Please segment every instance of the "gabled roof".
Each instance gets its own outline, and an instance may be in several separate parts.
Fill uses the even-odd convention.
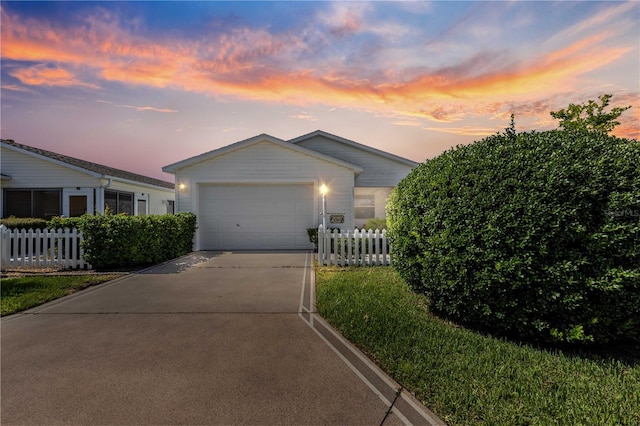
[[[319,136],[359,149],[406,165],[412,167],[416,167],[420,164],[413,161],[387,152],[373,148],[333,134],[320,130],[315,131],[290,140],[288,142],[293,144],[297,144],[303,141]]]
[[[170,189],[174,189],[174,184],[172,183],[115,168],[83,160],[50,151],[21,144],[9,139],[1,139],[2,146],[56,163],[87,173],[97,178],[112,178],[161,187]]]
[[[281,139],[263,133],[259,135],[196,156],[163,167],[162,170],[167,173],[174,173],[179,169],[229,153],[265,141],[289,150],[297,152],[350,169],[356,174],[360,174],[363,170],[361,167],[303,147],[295,145]]]

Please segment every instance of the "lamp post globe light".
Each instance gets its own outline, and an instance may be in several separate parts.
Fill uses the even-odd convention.
[[[320,186],[320,192],[322,196],[322,226],[325,231],[326,229],[326,193],[328,192],[328,188],[325,183]]]

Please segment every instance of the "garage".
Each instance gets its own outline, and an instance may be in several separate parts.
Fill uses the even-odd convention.
[[[196,213],[198,223],[194,250],[308,250],[314,247],[308,238],[307,229],[317,227],[321,222],[321,212],[324,204],[327,213],[340,213],[345,218],[342,226],[346,229],[353,228],[354,194],[355,178],[364,171],[361,167],[330,155],[267,135],[263,134],[162,167],[164,172],[175,174],[176,200],[175,211]],[[324,203],[319,189],[324,185],[328,188]],[[333,147],[334,140],[322,139]],[[341,142],[335,148],[345,148]],[[380,169],[376,169],[373,174],[380,173]]]
[[[308,249],[312,247],[308,238],[306,229],[314,226],[314,185],[309,183],[269,183],[259,184],[226,183],[222,184],[199,184],[198,197],[200,202],[198,220],[200,243],[200,249],[207,250],[299,249]]]

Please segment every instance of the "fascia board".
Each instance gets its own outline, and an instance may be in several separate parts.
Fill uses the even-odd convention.
[[[175,192],[175,189],[170,188],[161,186],[154,185],[149,183],[141,182],[113,176],[109,175],[103,175],[103,179],[109,179],[114,182],[119,182],[124,183],[130,185],[143,187],[169,192]]]

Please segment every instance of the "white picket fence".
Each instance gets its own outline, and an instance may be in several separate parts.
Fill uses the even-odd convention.
[[[318,230],[318,264],[323,265],[348,266],[389,266],[392,262],[392,257],[385,230],[349,230],[345,231],[339,230],[324,230],[321,225]]]
[[[15,269],[92,269],[91,265],[87,264],[83,258],[84,251],[81,245],[83,238],[82,232],[76,229],[40,230],[29,229],[11,230],[2,225],[0,229],[0,270]]]

